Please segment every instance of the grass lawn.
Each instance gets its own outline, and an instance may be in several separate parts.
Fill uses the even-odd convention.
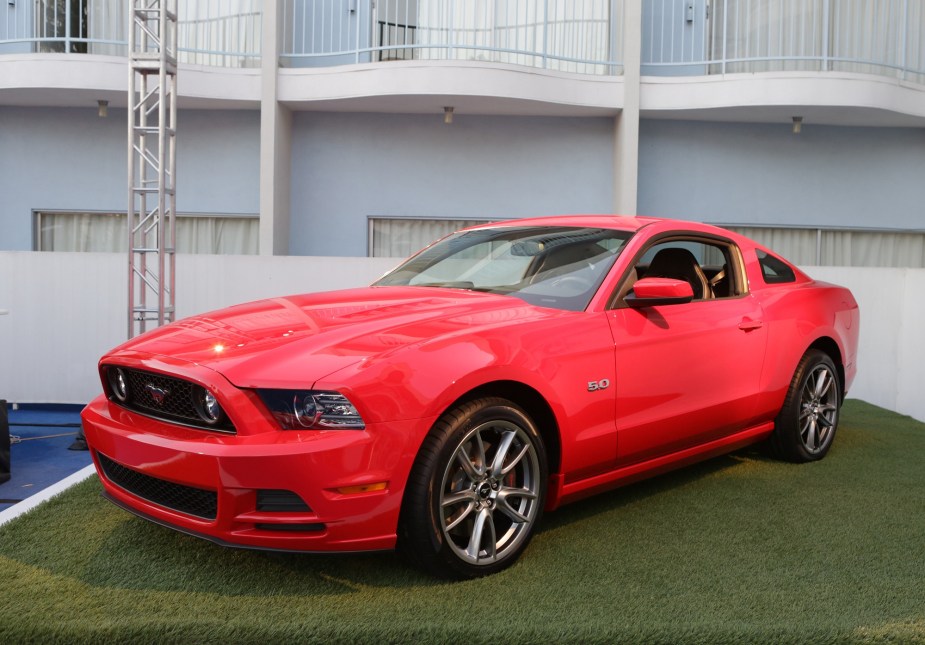
[[[925,642],[925,425],[861,402],[848,401],[833,449],[823,462],[804,465],[779,463],[752,451],[724,457],[566,507],[548,516],[521,561],[498,576],[460,583],[439,582],[409,568],[395,553],[333,556],[272,554],[226,549],[139,520],[99,498],[99,483],[92,479],[0,529],[0,643],[47,642],[321,642],[584,643]]]

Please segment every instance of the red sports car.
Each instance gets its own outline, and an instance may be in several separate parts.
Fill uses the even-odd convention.
[[[107,498],[143,518],[228,546],[315,552],[399,549],[429,571],[458,579],[489,574],[511,565],[525,548],[546,510],[629,482],[764,440],[784,460],[820,460],[832,445],[844,396],[855,375],[860,312],[849,290],[813,280],[776,254],[737,234],[703,224],[638,217],[576,216],[522,220],[474,227],[449,236],[425,249],[368,288],[270,299],[188,318],[141,335],[103,356],[99,366],[104,392],[82,411],[85,434]]]

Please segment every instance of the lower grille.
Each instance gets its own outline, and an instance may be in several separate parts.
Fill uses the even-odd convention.
[[[259,511],[278,512],[311,512],[311,508],[294,492],[286,490],[261,489],[257,491],[257,497],[256,508]]]
[[[96,453],[103,471],[109,481],[132,494],[154,504],[176,511],[204,519],[213,520],[217,517],[217,494],[213,491],[177,484],[147,475],[126,467],[101,454]]]

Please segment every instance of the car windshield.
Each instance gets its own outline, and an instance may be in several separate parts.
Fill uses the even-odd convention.
[[[576,311],[585,309],[632,233],[628,231],[597,228],[573,227],[500,226],[454,233],[425,249],[376,282],[373,286],[413,286],[463,289],[515,296],[533,305]]]

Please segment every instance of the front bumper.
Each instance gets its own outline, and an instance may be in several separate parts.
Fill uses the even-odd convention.
[[[249,548],[300,551],[360,551],[394,548],[402,494],[417,448],[430,425],[425,419],[371,425],[362,431],[281,431],[267,422],[267,428],[249,427],[247,434],[229,435],[188,428],[129,412],[101,396],[90,403],[82,413],[84,432],[107,499],[151,521],[226,545]],[[259,508],[258,499],[286,490],[303,500],[307,508]],[[205,509],[179,501],[188,494],[205,500]],[[385,482],[385,489],[364,491],[362,487]]]

